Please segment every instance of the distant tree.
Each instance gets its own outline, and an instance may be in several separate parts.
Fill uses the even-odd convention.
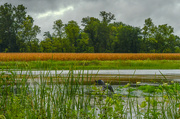
[[[157,28],[152,21],[152,19],[150,18],[146,19],[145,18],[145,23],[143,28],[142,29],[143,38],[143,42],[142,46],[143,44],[142,48],[144,51],[145,52],[155,52],[154,49],[154,44],[157,42],[155,38],[154,39],[155,33],[155,32]]]
[[[63,20],[58,19],[60,20],[56,20],[54,23],[53,27],[55,36],[60,38],[61,39],[62,39],[64,32],[64,25],[62,21]]]
[[[14,27],[14,22],[15,18],[14,20],[15,14],[13,8],[14,7],[10,4],[6,4],[8,3],[5,4],[0,6],[0,37],[1,41],[0,48],[0,52],[6,51],[10,52],[14,51],[18,52],[18,45],[16,43],[16,33]]]
[[[176,50],[178,46],[178,41],[179,39],[173,34],[174,30],[171,26],[169,26],[166,24],[155,26],[153,23],[151,18],[149,18],[145,20],[145,22],[144,27],[142,29],[143,39],[144,37],[143,42],[144,44],[142,44],[142,46],[144,45],[144,50],[146,52],[153,52],[157,53],[170,52],[175,52],[175,48]]]
[[[115,22],[113,23],[112,23],[109,25],[110,29],[110,34],[111,48],[111,52],[116,52],[120,49],[119,44],[118,36],[119,34],[119,29],[120,29],[124,26],[126,25],[121,22]]]
[[[99,15],[101,16],[102,20],[92,17],[86,17],[82,18],[82,23],[83,29],[81,30],[76,21],[71,20],[67,24],[63,24],[63,23],[60,19],[55,21],[53,27],[54,33],[46,32],[44,34],[44,39],[40,43],[40,48],[41,52],[79,52],[77,53],[84,52],[93,52],[97,53],[101,52],[101,53],[105,52],[105,53],[109,52],[114,53],[143,53],[141,52],[148,53],[153,52],[157,53],[170,52],[180,52],[180,38],[173,34],[173,28],[166,24],[155,26],[151,18],[145,19],[145,23],[143,28],[136,27],[125,24],[121,22],[111,22],[115,19],[115,15],[109,12],[101,11]],[[21,47],[25,47],[26,43],[22,41]],[[0,42],[2,45],[2,40],[0,37]],[[34,46],[32,43],[28,46]],[[24,28],[30,28],[25,26],[24,26]]]
[[[86,53],[93,53],[94,51],[94,47],[89,46],[89,38],[87,33],[82,32],[80,35],[80,39],[77,40],[77,43],[76,52],[81,53],[81,52]]]
[[[34,26],[33,23],[34,21],[32,17],[26,15],[26,9],[23,5],[13,6],[11,4],[5,3],[5,4],[0,6],[0,40],[1,38],[0,47],[0,52],[6,51],[9,52],[20,52],[18,51],[24,52],[29,51],[27,46],[30,45],[30,41],[36,39],[36,35],[40,32],[40,28],[38,26]]]
[[[101,10],[100,15],[103,19],[102,22],[107,24],[111,22],[113,20],[115,20],[115,15],[110,12],[108,14],[106,11],[102,11]]]
[[[92,17],[86,17],[82,19],[82,22],[81,20],[83,27],[84,25],[84,29],[83,31],[88,34],[89,40],[89,45],[92,49],[93,48],[94,53],[95,52],[98,52],[98,44],[100,44],[96,41],[98,41],[98,29],[100,24],[100,20],[96,18]]]
[[[111,52],[112,48],[111,50],[111,45],[113,41],[110,39],[110,30],[109,23],[113,20],[115,20],[115,15],[110,12],[108,13],[104,11],[101,11],[99,15],[102,17],[102,20],[99,26],[98,31],[98,52]]]
[[[31,49],[32,49],[31,46],[31,41],[37,41],[37,37],[36,39],[37,34],[41,32],[40,29],[41,28],[36,25],[33,25],[33,18],[29,16],[25,19],[27,20],[24,20],[22,26],[21,24],[21,29],[22,30],[18,31],[17,38],[18,36],[18,41],[24,42],[26,45],[27,46],[25,51],[23,52],[32,52]],[[21,45],[22,44],[18,42],[17,44]]]
[[[64,42],[65,44],[64,39],[63,37],[65,33],[64,32],[64,25],[62,21],[63,20],[58,19],[60,20],[56,20],[54,23],[53,27],[54,31],[53,35],[54,37],[53,44],[52,44],[54,48],[53,47],[53,52],[64,52],[64,49],[67,49],[63,47],[65,46]]]
[[[75,48],[77,47],[77,40],[79,36],[80,31],[80,27],[78,26],[77,22],[72,20],[73,21],[69,21],[68,24],[65,25],[65,31],[68,41],[69,39],[71,50],[71,52],[75,52]]]
[[[155,38],[157,42],[156,41],[155,47],[155,51],[159,53],[164,52],[168,53],[175,52],[176,40],[176,36],[172,33],[174,32],[172,27],[167,25],[168,24],[162,24],[164,25],[159,25],[156,30]]]
[[[176,41],[175,52],[176,53],[180,53],[180,37],[179,36],[175,36]]]
[[[82,19],[82,24],[84,27],[84,32],[88,34],[89,38],[89,46],[92,48],[94,48],[94,52],[112,52],[112,50],[111,46],[112,42],[110,38],[110,30],[109,23],[113,20],[115,20],[115,18],[114,14],[110,13],[110,12],[108,13],[104,11],[101,11],[99,15],[102,17],[102,21],[99,20],[99,19],[92,17],[86,17]]]
[[[140,46],[141,38],[140,34],[141,32],[140,28],[136,27],[133,27],[129,25],[122,25],[120,24],[118,28],[117,26],[117,39],[114,44],[113,49],[114,47],[114,52],[117,53],[136,53],[140,52]]]
[[[30,52],[40,52],[39,44],[39,40],[38,39],[34,39],[30,41],[31,46],[30,44],[31,48],[30,46]]]
[[[43,52],[53,52],[53,47],[51,39],[47,38],[46,39],[40,42],[40,51]]]
[[[53,37],[49,31],[46,32],[45,31],[43,36],[46,38],[44,39],[48,38],[52,40],[50,41],[53,41]]]

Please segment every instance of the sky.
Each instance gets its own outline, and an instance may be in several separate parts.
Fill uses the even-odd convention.
[[[81,27],[81,22],[82,18],[89,16],[89,17],[93,17],[97,18],[101,20],[101,18],[99,15],[100,11],[103,11],[110,12],[115,15],[116,20],[114,21],[119,22],[121,22],[120,21],[126,24],[142,28],[144,24],[145,19],[150,18],[151,18],[154,24],[157,25],[168,24],[168,25],[173,27],[174,29],[174,34],[180,36],[180,22],[179,24],[180,18],[179,12],[180,10],[180,0],[0,0],[0,5],[3,5],[5,3],[11,3],[11,4],[16,6],[22,4],[26,7],[27,7],[26,11],[28,15],[32,16],[34,20],[34,24],[39,26],[40,28],[41,26],[41,32],[38,36],[39,39],[43,39],[43,36],[44,32],[50,31],[52,34],[53,30],[52,28],[55,20],[61,19],[65,25],[69,21],[73,20],[76,21]]]

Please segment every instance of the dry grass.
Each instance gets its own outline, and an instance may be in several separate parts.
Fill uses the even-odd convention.
[[[48,60],[54,60],[58,61],[59,60],[63,61],[72,60],[148,60],[146,59],[153,60],[180,60],[180,53],[0,53],[0,61],[34,61],[39,60],[43,61]]]

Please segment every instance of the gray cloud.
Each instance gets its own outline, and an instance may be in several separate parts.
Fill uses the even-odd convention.
[[[83,17],[92,16],[100,19],[99,15],[100,11],[104,11],[114,13],[117,21],[121,21],[127,24],[135,26],[142,27],[145,19],[151,17],[155,25],[166,24],[167,24],[173,27],[174,27],[175,33],[176,35],[180,36],[180,26],[179,21],[180,17],[178,13],[180,10],[180,1],[178,0],[171,0],[173,1],[165,0],[111,0],[1,0],[0,5],[5,3],[6,2],[10,3],[14,5],[22,4],[27,7],[27,14],[29,14],[34,18],[35,22],[35,24],[41,27],[42,32],[39,36],[41,39],[43,34],[46,31],[51,31],[52,33],[52,26],[54,21],[58,19],[60,19],[65,23],[66,23],[71,20],[75,20],[76,21],[81,25],[81,21]]]

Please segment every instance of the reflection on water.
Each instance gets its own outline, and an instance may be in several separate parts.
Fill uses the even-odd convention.
[[[113,85],[118,85],[116,84],[124,85],[128,82],[130,81],[132,83],[140,82],[145,83],[159,82],[166,81],[175,81],[179,82],[180,80],[180,70],[72,70],[74,71],[66,70],[54,70],[46,71],[48,70],[35,71],[31,71],[27,70],[29,71],[10,71],[12,72],[6,71],[1,71],[0,73],[4,72],[6,74],[11,74],[13,73],[20,76],[23,75],[29,75],[29,81],[33,76],[34,80],[38,79],[37,80],[42,76],[51,77],[53,77],[54,82],[55,81],[57,77],[62,79],[62,82],[64,79],[62,78],[66,78],[72,75],[73,73],[73,78],[80,78],[84,77],[84,84],[93,84],[95,80],[99,80],[100,79],[110,83]],[[21,80],[20,77],[19,80]]]
[[[104,74],[102,75],[107,74],[109,74],[114,75],[112,74],[128,75],[163,75],[161,74],[166,75],[180,75],[180,70],[176,69],[172,70],[174,69],[166,70],[155,70],[151,69],[153,70],[73,70],[73,74],[80,74],[78,73],[85,74],[100,74],[98,75]],[[35,71],[31,71],[27,70],[29,71],[11,71],[17,74],[27,74],[31,73],[32,75],[49,74],[53,75],[58,74],[69,74],[70,70],[49,70],[51,71],[47,70]],[[8,73],[7,71],[6,73]]]

